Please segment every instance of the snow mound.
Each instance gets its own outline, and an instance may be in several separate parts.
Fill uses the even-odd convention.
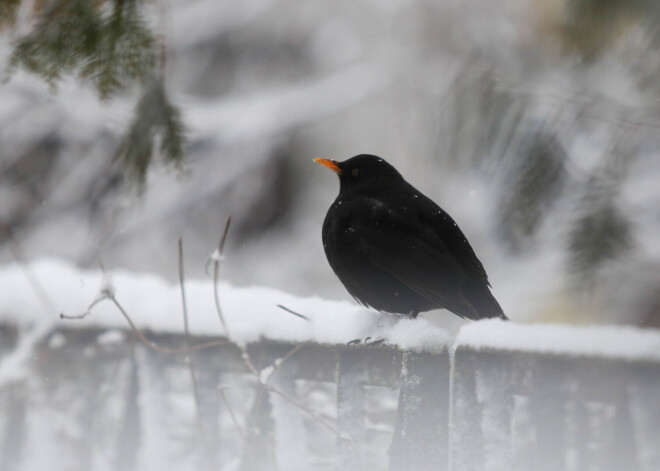
[[[90,315],[82,320],[59,320],[59,314],[81,315],[103,290],[111,290],[138,328],[165,333],[184,333],[180,285],[170,283],[155,275],[116,270],[104,277],[100,270],[82,270],[64,261],[53,259],[43,259],[26,266],[11,264],[0,268],[0,321],[19,325],[28,325],[36,322],[68,328],[91,327],[127,327],[126,322],[112,302],[106,300],[94,306]],[[433,349],[445,348],[449,338],[447,333],[424,320],[413,321],[364,309],[352,303],[326,300],[315,297],[302,298],[274,289],[263,287],[236,287],[221,282],[219,288],[221,307],[228,326],[231,341],[242,345],[262,339],[293,342],[346,343],[354,339],[383,338],[390,343],[404,348]],[[186,279],[185,290],[190,330],[193,335],[216,336],[225,334],[215,309],[212,280]],[[303,319],[281,309],[278,304],[306,316],[309,320]],[[36,280],[44,293],[41,297],[31,280]]]
[[[652,329],[642,329],[629,326],[606,326],[590,327],[541,324],[518,324],[497,319],[477,322],[462,326],[455,342],[455,348],[491,349],[498,350],[531,352],[562,355],[607,357],[628,360],[660,360],[660,332]]]
[[[389,344],[413,351],[440,351],[452,345],[456,348],[487,349],[581,356],[593,356],[619,358],[627,360],[660,360],[660,331],[625,326],[582,327],[542,324],[520,324],[498,320],[485,320],[463,325],[454,341],[447,331],[422,318],[413,320],[368,310],[349,302],[325,300],[317,297],[298,297],[282,291],[265,287],[237,287],[221,282],[219,289],[222,311],[228,325],[231,340],[240,345],[265,339],[276,341],[344,344],[355,339],[383,339]],[[39,326],[42,332],[54,327],[75,328],[87,327],[126,328],[126,322],[112,302],[106,300],[93,307],[92,314],[82,320],[60,320],[59,314],[76,315],[83,314],[103,289],[113,292],[138,328],[161,333],[184,333],[180,286],[165,280],[156,275],[117,270],[104,277],[100,270],[82,270],[65,261],[53,259],[42,259],[29,265],[11,264],[0,267],[0,322],[24,326]],[[194,336],[225,336],[215,308],[212,279],[186,279],[185,288],[190,331]],[[307,320],[282,310],[278,304],[303,315]]]

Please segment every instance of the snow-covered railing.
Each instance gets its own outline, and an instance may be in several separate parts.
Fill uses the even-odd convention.
[[[660,470],[660,386],[659,335],[625,330],[617,338],[615,329],[578,329],[487,324],[465,327],[458,338],[452,367],[448,351],[417,352],[382,346],[359,346],[254,342],[243,349],[228,343],[188,354],[197,376],[193,385],[185,355],[165,355],[147,347],[125,331],[91,329],[59,330],[48,334],[32,353],[31,373],[22,380],[10,382],[0,389],[0,460],[5,470],[92,469],[319,469],[464,470]],[[565,339],[632,341],[636,355],[563,347],[543,348]],[[482,336],[515,337],[535,333],[535,345],[497,345]],[[2,329],[2,357],[8,356],[20,339],[14,330]],[[182,345],[182,336],[162,334],[150,337],[166,348]],[[251,367],[260,373],[259,381],[252,376]]]
[[[221,288],[231,340],[196,349],[221,337],[208,331],[220,328],[211,302],[203,301],[209,282],[186,283],[192,338],[184,337],[177,307],[178,288],[153,277],[114,273],[117,296],[154,347],[135,337],[109,300],[95,306],[92,314],[81,321],[60,321],[43,311],[59,309],[69,313],[82,312],[102,282],[100,275],[50,261],[32,265],[28,277],[18,275],[29,267],[0,268],[0,461],[3,470],[236,470],[385,469],[398,470],[660,470],[660,332],[622,327],[571,327],[484,321],[463,325],[455,339],[423,319],[396,321],[391,317],[360,311],[347,304],[296,298],[273,290]],[[389,345],[346,345],[346,341],[370,334],[386,339]],[[306,313],[308,320],[284,312],[275,303]],[[48,280],[37,297],[29,280]]]

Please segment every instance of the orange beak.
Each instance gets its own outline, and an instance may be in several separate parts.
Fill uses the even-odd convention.
[[[336,161],[328,159],[318,158],[317,158],[313,161],[332,170],[341,176],[342,172]]]

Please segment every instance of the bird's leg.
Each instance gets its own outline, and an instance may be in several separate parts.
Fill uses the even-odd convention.
[[[415,310],[408,312],[407,316],[412,319],[416,319],[418,317],[419,313],[419,311],[413,311]]]

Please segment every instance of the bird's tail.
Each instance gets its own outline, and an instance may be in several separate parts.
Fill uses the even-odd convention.
[[[487,286],[471,290],[469,293],[464,293],[474,310],[474,317],[470,317],[474,320],[478,320],[488,318],[499,318],[503,320],[509,320],[498,302],[492,294]]]

